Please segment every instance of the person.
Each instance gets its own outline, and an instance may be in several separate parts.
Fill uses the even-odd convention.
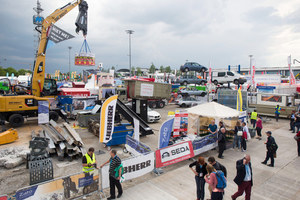
[[[241,123],[239,119],[236,123],[236,125],[234,129],[234,135],[233,148],[238,147],[238,149],[240,149],[241,141],[241,139],[243,131],[243,126],[242,128]]]
[[[215,124],[215,120],[212,120],[212,122],[210,125],[209,123],[208,130],[210,133],[211,134],[213,134],[217,133],[217,125]]]
[[[93,147],[91,147],[87,150],[89,151],[82,157],[82,163],[83,169],[82,169],[85,174],[88,175],[93,172],[94,169],[97,168],[96,160],[94,152],[95,151]]]
[[[227,177],[227,170],[225,166],[220,163],[216,161],[214,157],[209,157],[208,159],[208,163],[213,166],[216,170],[219,170],[223,172],[225,177]],[[212,194],[212,189],[210,185],[208,187],[210,194]]]
[[[223,126],[219,131],[218,134],[218,138],[217,140],[219,149],[219,153],[218,158],[222,159],[224,158],[223,153],[225,151],[226,147],[226,137],[225,139],[226,135],[225,137],[226,130]]]
[[[243,128],[243,132],[241,140],[241,150],[242,152],[246,151],[247,147],[247,145],[246,141],[248,138],[248,128],[246,124],[246,122],[243,122],[242,124]]]
[[[295,115],[295,127],[297,128],[296,132],[298,133],[300,128],[300,115],[298,111]]]
[[[252,126],[253,124],[253,128],[255,128],[256,123],[258,114],[257,113],[255,109],[253,110],[255,111],[251,112],[251,121],[250,119]]]
[[[262,125],[262,121],[259,115],[257,118],[256,127],[257,135],[257,139],[261,140],[262,138],[260,137],[262,137],[261,133],[263,126]]]
[[[232,200],[235,200],[245,192],[245,200],[250,200],[251,195],[251,191],[253,184],[253,177],[252,173],[251,160],[250,155],[246,155],[243,159],[237,161],[236,164],[237,174],[235,178],[234,177],[234,181],[238,186],[238,191],[234,194],[231,196]]]
[[[277,123],[280,115],[281,109],[281,108],[278,104],[275,108],[275,115],[276,121]]]
[[[208,164],[206,168],[208,173],[204,178],[205,178],[206,184],[207,182],[212,189],[211,198],[211,200],[223,200],[224,189],[222,188],[217,188],[218,182],[217,174],[218,172],[218,176],[224,176],[224,179],[227,180],[223,173],[224,172],[218,171],[217,173],[217,171],[212,165]]]
[[[296,142],[297,140],[297,147],[298,153],[298,157],[300,157],[300,131],[298,132],[297,133],[295,137]]]
[[[268,164],[269,167],[274,167],[274,154],[275,154],[277,149],[276,146],[277,146],[275,141],[274,137],[270,136],[272,135],[272,132],[271,131],[267,131],[266,133],[267,137],[267,141],[265,142],[267,150],[266,157],[264,161],[261,163],[266,165],[269,159],[271,159],[271,164]]]
[[[110,163],[109,168],[109,174],[110,192],[110,197],[106,199],[109,199],[107,200],[115,199],[115,187],[117,187],[118,191],[117,199],[121,197],[123,192],[122,187],[120,181],[122,173],[122,168],[120,167],[122,163],[121,164],[121,159],[115,154],[117,154],[116,150],[111,150],[110,153],[111,158],[103,164],[102,163],[101,168],[106,164]],[[116,177],[116,171],[119,169],[118,177]]]
[[[292,131],[292,133],[295,133],[295,119],[296,121],[295,111],[292,111],[290,119],[290,131]]]
[[[221,120],[219,123],[219,131],[221,128],[225,128],[224,124]]]
[[[207,172],[206,168],[207,164],[205,161],[204,157],[199,157],[198,160],[190,164],[189,166],[192,171],[195,175],[196,186],[197,190],[197,200],[204,200],[205,194],[205,182],[204,177],[207,173]],[[192,168],[195,167],[195,169]]]

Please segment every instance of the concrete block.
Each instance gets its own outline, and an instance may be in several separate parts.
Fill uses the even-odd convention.
[[[24,159],[21,157],[15,157],[17,158],[12,158],[8,160],[4,163],[4,167],[8,169],[10,169],[18,166],[24,163],[25,163],[25,159]]]

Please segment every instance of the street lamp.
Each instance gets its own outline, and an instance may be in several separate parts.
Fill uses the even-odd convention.
[[[250,75],[252,75],[252,61],[253,55],[249,55],[250,61]]]
[[[133,30],[126,30],[126,33],[129,34],[129,64],[130,76],[131,78],[131,34],[135,33],[134,32]]]
[[[70,54],[72,47],[70,46],[68,47],[69,51],[69,80],[71,80],[71,65]]]

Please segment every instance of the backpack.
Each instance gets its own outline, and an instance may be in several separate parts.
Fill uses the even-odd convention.
[[[217,181],[218,182],[216,188],[219,189],[225,189],[227,185],[227,181],[225,177],[223,172],[220,170],[216,171],[218,172],[212,172],[216,175]]]
[[[277,143],[274,141],[270,147],[270,151],[275,152],[277,151],[278,147]]]

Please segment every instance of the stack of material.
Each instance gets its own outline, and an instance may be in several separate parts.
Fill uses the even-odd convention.
[[[40,137],[45,137],[49,139],[49,144],[47,150],[48,151],[50,155],[51,154],[57,153],[58,157],[58,158],[61,162],[64,159],[65,155],[71,160],[74,158],[78,158],[85,154],[85,151],[83,147],[84,145],[79,135],[74,129],[70,127],[68,123],[63,123],[63,126],[56,125],[58,124],[52,120],[51,120],[49,124],[47,124],[41,125],[43,131],[44,132],[40,133]]]
[[[89,119],[88,124],[88,128],[89,132],[93,133],[95,136],[99,137],[100,121],[95,119]]]

